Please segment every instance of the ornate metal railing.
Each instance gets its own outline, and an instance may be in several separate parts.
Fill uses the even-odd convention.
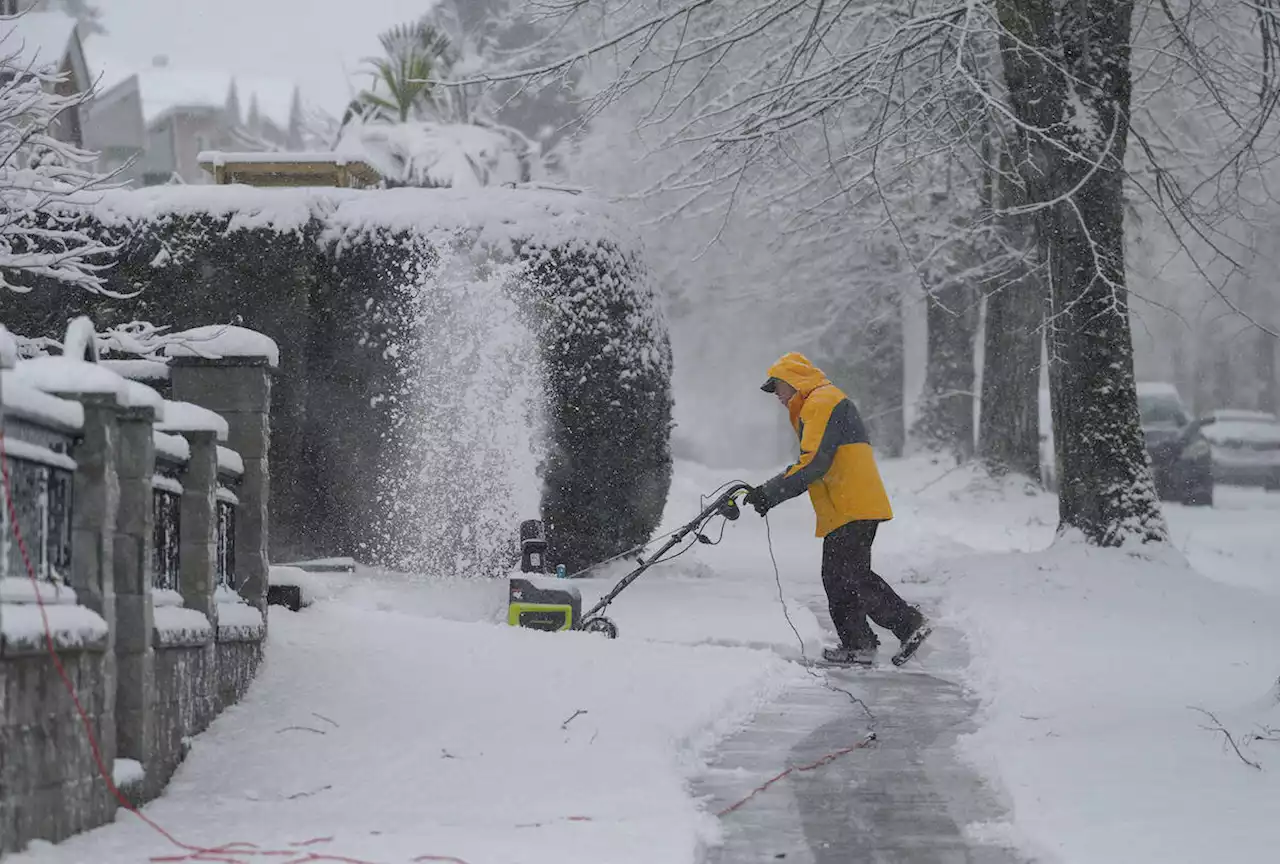
[[[175,478],[162,470],[159,462],[153,478],[153,532],[152,566],[153,588],[165,590],[179,590],[181,523],[181,508],[182,488]]]
[[[5,442],[6,464],[17,524],[33,568],[38,578],[69,585],[72,553],[73,478],[76,464],[69,454],[72,441],[71,436],[9,416],[5,421]],[[0,577],[28,578],[28,572],[13,531],[8,502],[0,502]]]

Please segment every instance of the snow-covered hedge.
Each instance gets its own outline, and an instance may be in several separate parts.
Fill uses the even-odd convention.
[[[576,569],[647,539],[659,522],[669,483],[670,353],[665,326],[641,251],[604,204],[563,192],[524,189],[426,190],[263,189],[209,186],[107,192],[86,229],[124,247],[108,282],[115,293],[138,292],[126,300],[49,289],[10,299],[6,316],[15,332],[56,334],[72,314],[89,313],[102,327],[137,319],[180,327],[232,322],[264,332],[281,347],[274,397],[272,461],[273,558],[346,554],[389,565],[449,573],[494,572],[507,563],[516,523],[540,510],[550,525],[556,559]]]

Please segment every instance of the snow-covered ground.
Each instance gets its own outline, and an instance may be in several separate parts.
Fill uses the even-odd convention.
[[[982,702],[979,731],[962,739],[960,752],[1004,791],[1013,825],[974,826],[974,836],[1003,838],[1040,860],[1079,864],[1190,864],[1223,856],[1239,861],[1272,861],[1280,844],[1280,687],[1280,495],[1222,486],[1214,509],[1165,505],[1175,548],[1142,557],[1055,540],[1056,499],[1016,483],[997,483],[968,471],[912,460],[884,466],[898,517],[878,535],[876,568],[912,599],[935,604],[941,620],[966,634],[972,659],[962,674]],[[816,545],[799,539],[811,515],[793,506],[771,517],[775,533],[787,537],[786,559],[801,562],[788,577],[809,580],[817,565]]]
[[[761,519],[747,511],[716,546],[701,545],[636,582],[610,610],[622,633],[615,643],[584,634],[542,634],[505,627],[502,583],[416,581],[385,573],[315,576],[306,587],[315,604],[297,615],[273,608],[268,659],[247,697],[202,734],[167,792],[146,813],[187,843],[213,846],[236,841],[388,864],[449,855],[468,864],[567,862],[689,862],[717,828],[687,791],[708,747],[787,686],[816,686],[786,659],[800,650],[779,603],[779,590],[808,653],[816,652],[824,636],[809,606],[822,596],[811,510],[798,500]],[[1011,825],[977,826],[1052,862],[1145,864],[1204,861],[1214,853],[1240,861],[1269,861],[1280,842],[1280,742],[1249,737],[1280,722],[1271,686],[1280,672],[1280,496],[1222,487],[1214,510],[1168,509],[1177,548],[1150,559],[1053,542],[1055,501],[1039,492],[917,459],[883,466],[897,514],[876,542],[876,568],[911,599],[928,603],[969,637],[972,662],[962,673],[982,701],[981,726],[960,748],[1008,797]],[[15,864],[142,861],[176,851],[134,818],[123,813],[115,825],[14,858]],[[664,531],[698,512],[699,496],[732,479],[763,480],[685,463],[678,466]],[[616,565],[596,579],[575,581],[590,604],[625,571]],[[1242,750],[1236,753],[1204,712],[1213,713]]]

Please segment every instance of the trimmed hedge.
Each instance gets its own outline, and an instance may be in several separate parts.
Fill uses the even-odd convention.
[[[286,190],[237,187],[164,187],[108,194],[88,230],[122,247],[110,290],[141,292],[127,301],[49,288],[6,298],[5,323],[20,334],[59,336],[71,316],[88,314],[103,327],[138,319],[180,328],[229,322],[264,332],[279,343],[281,362],[273,399],[271,555],[275,560],[336,555],[434,573],[494,573],[510,564],[518,514],[503,497],[501,477],[529,461],[486,424],[503,423],[507,381],[536,383],[532,404],[542,416],[545,439],[536,440],[542,504],[556,561],[574,571],[648,540],[660,521],[670,483],[671,351],[642,253],[620,235],[601,206],[563,193],[489,189],[478,199],[445,190]],[[481,383],[495,405],[464,405],[465,386],[433,392],[463,415],[453,427],[422,384],[443,374],[473,378],[478,362],[489,371]],[[489,322],[475,312],[491,305],[532,334],[528,357],[504,322]],[[460,334],[446,329],[460,322],[477,331],[458,353],[441,354]],[[457,459],[458,470],[423,452],[424,444]],[[511,337],[511,345],[489,350],[484,341]],[[456,477],[461,495],[439,484]]]

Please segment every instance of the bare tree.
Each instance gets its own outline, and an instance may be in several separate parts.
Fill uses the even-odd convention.
[[[67,79],[64,72],[25,60],[20,36],[9,26],[0,33],[0,289],[28,292],[38,280],[49,280],[70,287],[105,293],[103,271],[110,266],[114,249],[85,233],[83,218],[96,199],[92,192],[109,179],[93,171],[97,156],[57,137],[60,115],[80,108],[89,98],[88,94],[61,95],[54,90]]]
[[[677,2],[542,0],[541,8],[578,32],[584,47],[571,55],[490,80],[552,78],[588,63],[613,65],[591,110],[634,96],[647,99],[641,125],[662,130],[661,146],[683,154],[654,188],[681,197],[669,217],[741,207],[755,195],[757,207],[804,201],[785,230],[820,230],[837,217],[861,226],[858,208],[883,207],[917,274],[949,248],[962,270],[966,246],[984,257],[1010,225],[1027,241],[1028,220],[1035,225],[1036,247],[1023,268],[1007,268],[1006,285],[1036,290],[1033,273],[1047,286],[1052,402],[1060,477],[1061,526],[1104,546],[1167,537],[1153,486],[1137,412],[1125,253],[1126,199],[1131,195],[1193,259],[1207,286],[1230,305],[1219,272],[1239,269],[1222,239],[1221,223],[1275,151],[1277,10],[1269,0],[1158,0],[1135,8],[1134,0],[929,0],[906,4],[881,0],[749,0],[731,9],[703,0]],[[891,185],[908,165],[927,165],[931,159],[1020,186],[1025,200],[984,207],[923,255],[895,214]],[[1008,419],[1026,459],[1031,389],[1026,378],[1015,381],[1021,416]],[[1036,317],[1032,301],[1020,303],[1009,327],[1021,328]],[[984,152],[970,131],[984,126],[1000,143]],[[1017,341],[1012,361],[1030,356],[1030,339]],[[917,199],[931,190],[917,179],[906,184]],[[813,155],[825,149],[826,171],[815,171]],[[993,45],[1002,75],[990,74]],[[979,281],[995,297],[989,271]],[[1007,329],[997,303],[996,331]],[[937,299],[937,284],[923,286]]]

